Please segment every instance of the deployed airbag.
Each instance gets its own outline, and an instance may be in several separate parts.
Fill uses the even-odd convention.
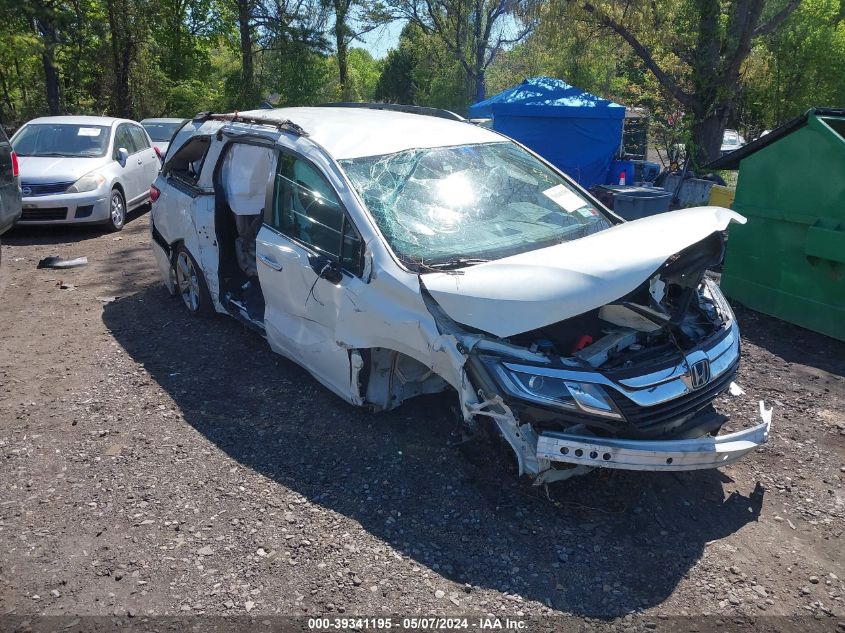
[[[259,215],[264,207],[268,183],[274,174],[274,154],[272,148],[243,144],[234,144],[225,157],[221,176],[227,203],[235,215]]]

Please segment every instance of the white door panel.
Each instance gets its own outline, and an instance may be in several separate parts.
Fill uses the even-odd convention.
[[[131,136],[129,123],[122,123],[118,125],[114,141],[115,153],[119,148],[124,148],[130,153],[125,164],[120,169],[120,174],[119,178],[124,190],[127,207],[132,206],[139,196],[141,186],[138,165],[139,153],[133,153],[134,145]]]
[[[136,204],[143,195],[143,183],[146,172],[144,165],[144,161],[143,152],[137,152],[130,156],[127,165],[127,169],[130,173],[130,177],[133,182],[134,196],[131,202],[132,205]]]
[[[335,330],[338,303],[335,295],[345,292],[344,285],[350,281],[347,277],[337,286],[319,277],[309,263],[307,251],[284,236],[265,225],[260,229],[256,242],[257,267],[265,304],[265,328],[268,340],[272,348],[301,364],[322,383],[347,401],[351,399],[349,352],[337,344]]]

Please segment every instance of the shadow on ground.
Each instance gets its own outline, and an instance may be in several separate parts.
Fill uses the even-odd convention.
[[[345,405],[296,365],[271,352],[262,339],[228,318],[199,320],[189,317],[158,285],[105,306],[103,319],[117,341],[171,396],[187,421],[233,459],[317,503],[354,519],[368,531],[421,564],[454,581],[512,593],[549,604],[558,610],[594,617],[613,617],[661,603],[701,556],[706,543],[732,534],[759,516],[763,494],[761,488],[724,497],[723,484],[728,478],[718,471],[669,474],[602,472],[557,485],[547,494],[518,483],[489,458],[492,453],[473,451],[468,455],[447,443],[452,428],[451,399],[442,395],[410,401],[396,411],[375,415]]]

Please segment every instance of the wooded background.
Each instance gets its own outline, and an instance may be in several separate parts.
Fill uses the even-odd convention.
[[[749,138],[774,127],[814,105],[845,106],[845,0],[423,0],[0,0],[0,121],[11,130],[32,117],[48,114],[107,114],[137,119],[153,116],[191,116],[202,110],[225,111],[256,108],[263,100],[276,105],[306,105],[338,100],[375,100],[444,107],[465,115],[468,104],[532,76],[548,75],[629,106],[649,108],[663,142],[690,142],[701,159],[716,157],[724,126],[738,128]],[[383,59],[375,59],[359,44],[362,34],[399,19],[404,26],[398,45]]]

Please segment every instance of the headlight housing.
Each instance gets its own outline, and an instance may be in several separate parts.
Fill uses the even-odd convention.
[[[84,176],[79,179],[65,191],[68,193],[81,193],[94,191],[101,187],[105,182],[105,177],[97,173],[92,173]]]
[[[731,307],[724,296],[718,284],[712,279],[705,277],[703,293],[705,297],[709,298],[722,314],[726,321],[733,321],[735,317]]]
[[[504,362],[497,357],[482,357],[482,361],[504,391],[510,396],[555,408],[581,412],[610,418],[619,419],[623,418],[601,386],[593,383],[572,380],[559,371],[549,368]]]

